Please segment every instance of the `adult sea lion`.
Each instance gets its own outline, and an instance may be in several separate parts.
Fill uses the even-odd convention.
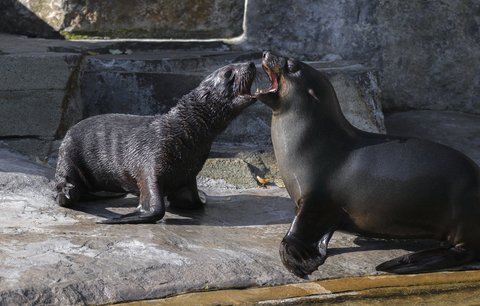
[[[328,242],[336,229],[372,237],[395,238],[431,238],[445,241],[449,244],[443,248],[417,252],[394,259],[377,266],[377,270],[399,273],[415,273],[457,266],[473,260],[480,255],[480,169],[474,162],[463,154],[449,147],[420,139],[368,133],[353,127],[343,116],[333,86],[323,74],[303,62],[264,52],[262,64],[272,83],[271,88],[259,92],[256,97],[273,110],[271,135],[278,165],[287,189],[296,206],[296,215],[288,232],[281,242],[280,253],[284,265],[297,276],[303,277],[315,271],[326,259]]]
[[[121,114],[100,115],[88,118],[73,126],[67,133],[60,147],[55,179],[57,195],[57,201],[60,206],[71,206],[84,194],[96,191],[131,193],[139,196],[139,204],[134,212],[120,217],[103,221],[102,223],[152,223],[161,219],[165,212],[165,196],[172,207],[192,209],[201,208],[205,203],[198,194],[196,178],[208,156],[213,139],[243,110],[257,99],[249,93],[257,70],[253,63],[227,65],[217,70],[204,79],[199,86],[181,98],[176,106],[166,114],[151,116],[140,116]]]

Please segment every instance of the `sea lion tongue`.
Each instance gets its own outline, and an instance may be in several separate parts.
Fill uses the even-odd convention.
[[[278,92],[278,83],[279,75],[275,72],[269,66],[264,63],[262,63],[262,67],[267,75],[271,83],[269,88],[263,89],[257,88],[256,93],[257,97],[262,95],[276,93]]]

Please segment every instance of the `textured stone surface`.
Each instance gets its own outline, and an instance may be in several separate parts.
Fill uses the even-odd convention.
[[[58,32],[43,20],[37,16],[20,1],[14,0],[2,0],[0,3],[0,10],[1,14],[0,23],[0,32],[4,32],[16,34],[27,35],[33,37],[60,38],[61,36]]]
[[[480,45],[480,1],[473,0],[461,1],[440,0],[442,1],[382,1],[378,13],[379,32],[381,48],[382,70],[382,86],[384,97],[384,104],[387,109],[404,109],[456,110],[480,114],[480,54],[478,46]]]
[[[83,74],[81,82],[81,98],[84,104],[84,110],[83,117],[107,113],[123,113],[143,115],[148,115],[166,112],[175,105],[179,98],[197,86],[203,78],[201,75],[189,74],[185,73],[181,74],[171,73],[151,73],[111,72],[100,71],[96,72],[88,72]]]
[[[66,121],[65,116],[65,102],[72,84],[71,80],[80,62],[81,57],[77,54],[51,53],[40,51],[38,46],[34,48],[25,40],[12,39],[9,43],[2,43],[1,48],[6,50],[5,54],[0,54],[0,64],[2,68],[0,72],[0,136],[10,147],[40,159],[44,160],[51,154],[54,140],[62,121]]]
[[[378,84],[377,75],[373,69],[357,64],[353,64],[346,62],[333,63],[329,62],[320,62],[318,63],[311,63],[312,66],[325,73],[329,78],[335,90],[342,110],[346,118],[357,128],[370,132],[381,133],[385,133],[384,121],[380,95],[381,91]]]
[[[202,170],[198,175],[215,180],[223,180],[228,186],[235,187],[240,186],[246,188],[255,188],[257,185],[254,174],[250,169],[250,165],[242,159],[234,158],[209,158],[206,162]]]
[[[123,0],[111,2],[107,1],[55,0],[51,1],[35,0],[7,0],[1,7],[4,11],[4,20],[0,25],[5,29],[15,33],[30,33],[40,35],[54,35],[55,30],[69,37],[88,36],[119,38],[216,38],[239,36],[242,32],[242,27],[244,7],[244,1],[205,0],[187,1],[163,0],[159,1],[135,1]],[[43,27],[36,29],[28,22],[43,22]]]
[[[0,91],[9,90],[27,90],[50,89],[65,89],[67,85],[70,76],[78,60],[78,56],[58,53],[25,53],[21,54],[10,54],[0,55],[0,67],[2,67],[0,75]]]
[[[375,55],[378,44],[376,39],[375,14],[378,1],[361,0],[345,1],[330,1],[326,0],[316,1],[303,0],[293,1],[281,1],[249,0],[246,15],[246,47],[253,49],[278,51],[298,57],[303,56],[318,59],[324,58],[345,59],[366,59]]]
[[[10,137],[14,136],[19,137],[29,136],[50,137],[54,137],[60,122],[62,114],[62,104],[65,93],[63,90],[42,90],[34,91],[29,90],[25,91],[0,91],[0,137]]]
[[[249,49],[268,49],[289,54],[293,56],[314,59],[342,59],[372,64],[380,73],[380,82],[386,109],[393,110],[424,109],[441,110],[456,110],[473,113],[480,113],[480,100],[478,96],[480,89],[480,54],[477,49],[480,42],[480,2],[476,0],[407,1],[399,0],[388,1],[380,0],[326,1],[298,1],[276,2],[260,0],[250,0],[247,6],[245,47]]]
[[[476,0],[466,0],[412,1],[394,0],[311,1],[307,0],[278,2],[261,0],[237,1],[202,1],[188,9],[180,9],[186,2],[162,1],[146,11],[142,3],[125,13],[122,6],[108,2],[98,2],[75,6],[76,0],[41,1],[37,0],[4,0],[0,5],[0,9],[7,18],[0,18],[0,29],[12,32],[12,26],[24,27],[30,23],[34,26],[24,32],[30,34],[38,28],[39,35],[47,31],[49,26],[25,8],[22,3],[44,17],[51,14],[52,29],[61,25],[73,31],[90,30],[96,26],[108,32],[110,26],[120,29],[115,19],[104,15],[110,12],[119,16],[128,16],[133,11],[140,21],[133,18],[118,18],[118,22],[149,23],[166,14],[168,18],[161,18],[168,22],[169,18],[178,18],[178,9],[187,15],[194,14],[201,20],[205,15],[205,9],[220,13],[224,9],[237,17],[233,18],[218,17],[214,12],[210,17],[219,22],[216,26],[236,31],[234,36],[242,33],[241,29],[228,26],[229,22],[239,24],[236,20],[243,12],[243,6],[247,3],[244,35],[240,39],[228,41],[234,46],[246,50],[262,50],[267,49],[311,60],[351,60],[372,65],[378,71],[386,109],[394,111],[411,109],[454,110],[480,114],[480,101],[477,94],[480,89],[480,55],[477,48],[480,43],[480,2]],[[194,25],[183,22],[172,23],[180,35],[198,38],[205,37],[207,29],[201,24]],[[129,36],[144,37],[145,33],[134,32],[124,34]],[[189,26],[196,31],[188,31]],[[170,33],[165,28],[162,33]],[[160,6],[163,10],[154,10]],[[122,4],[129,2],[122,0]]]
[[[203,211],[168,211],[163,221],[156,224],[130,225],[103,225],[94,223],[104,218],[132,211],[137,204],[135,197],[82,203],[74,209],[59,208],[53,201],[51,169],[34,164],[15,153],[0,148],[0,218],[2,239],[0,243],[0,302],[6,305],[69,305],[100,304],[134,300],[159,298],[184,292],[271,285],[305,281],[290,274],[282,265],[278,253],[278,246],[293,217],[294,206],[283,188],[266,188],[228,190],[212,186],[202,189],[207,193],[209,202]],[[364,239],[336,232],[330,243],[329,257],[319,270],[313,273],[311,280],[378,274],[373,267],[383,261],[407,252],[437,245],[428,241],[405,242]]]

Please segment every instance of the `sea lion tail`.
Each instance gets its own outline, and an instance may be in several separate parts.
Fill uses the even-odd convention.
[[[473,261],[476,257],[474,252],[460,248],[453,247],[449,248],[441,248],[425,250],[401,256],[385,262],[376,267],[376,271],[381,271],[399,274],[419,273],[428,272],[459,266]]]

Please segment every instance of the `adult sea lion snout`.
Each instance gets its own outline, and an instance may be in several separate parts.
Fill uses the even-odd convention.
[[[285,65],[285,60],[279,57],[268,51],[264,51],[262,58],[262,67],[266,73],[269,79],[271,84],[269,88],[261,89],[257,88],[256,94],[257,98],[261,99],[263,103],[267,104],[271,107],[275,107],[273,103],[278,97],[279,86],[281,71]]]

